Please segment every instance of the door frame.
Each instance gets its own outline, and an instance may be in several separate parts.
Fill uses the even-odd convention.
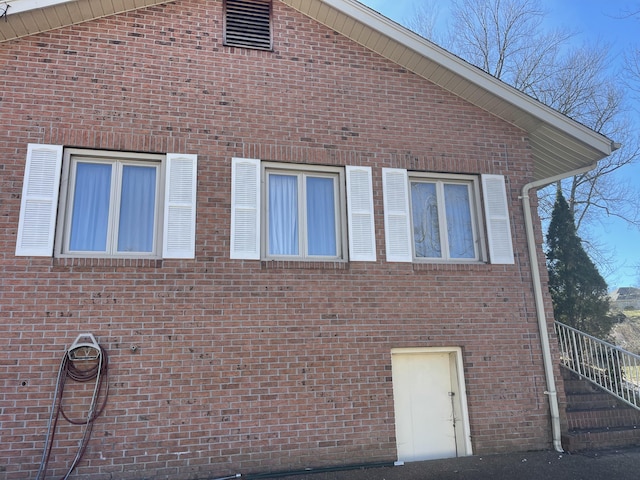
[[[461,347],[411,347],[407,348],[391,348],[391,356],[412,354],[426,356],[430,354],[437,354],[448,353],[452,388],[454,393],[453,400],[454,416],[456,420],[455,425],[455,432],[457,456],[469,456],[473,454],[470,429],[470,425],[466,392],[466,387],[464,373],[462,351]],[[395,398],[394,400],[394,420],[395,418]]]

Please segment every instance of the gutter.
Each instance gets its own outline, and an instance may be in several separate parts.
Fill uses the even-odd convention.
[[[529,193],[531,189],[537,189],[568,177],[575,176],[589,171],[596,167],[596,163],[582,168],[544,179],[538,180],[524,185],[521,198],[523,203],[525,226],[525,231],[531,268],[531,272],[539,331],[540,335],[547,389],[544,393],[548,395],[549,401],[554,449],[558,452],[562,453],[560,417],[555,380],[553,370],[553,360],[551,355],[542,288],[538,259],[537,248],[534,232]]]

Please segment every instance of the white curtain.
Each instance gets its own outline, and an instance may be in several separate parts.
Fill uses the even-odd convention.
[[[337,255],[336,246],[336,229],[335,212],[334,181],[332,178],[320,177],[307,177],[306,182],[308,255],[317,256],[333,256]]]
[[[437,201],[436,183],[411,183],[411,197],[413,228],[416,257],[429,258],[441,258],[442,256]]]
[[[456,258],[460,259],[471,258],[475,258],[475,252],[472,223],[469,198],[469,190],[467,185],[455,184],[444,184],[444,191],[448,234],[449,252],[450,258]]]
[[[72,251],[106,251],[109,214],[109,206],[111,182],[111,174],[112,166],[108,164],[88,163],[77,162],[76,169],[75,185],[69,248]]]
[[[269,233],[269,255],[299,255],[298,202],[298,181],[297,176],[289,175],[269,174],[269,193],[268,211]]]
[[[438,198],[437,183],[416,182],[411,184],[411,194],[413,229],[416,256],[426,258],[441,258],[445,257],[456,259],[475,258],[474,238],[470,206],[469,189],[467,185],[459,184],[441,184],[444,198]],[[438,208],[439,200],[441,204],[440,208],[444,213],[446,222],[448,249],[447,255],[443,255]]]
[[[118,252],[153,252],[153,244],[155,224],[156,168],[126,165],[123,168],[121,197],[118,234]]]

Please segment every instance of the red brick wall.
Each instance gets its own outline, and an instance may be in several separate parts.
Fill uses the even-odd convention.
[[[106,411],[96,423],[88,450],[77,472],[85,478],[192,478],[244,472],[396,459],[390,350],[395,347],[462,346],[474,452],[480,454],[550,447],[548,410],[519,193],[533,172],[526,134],[286,7],[274,1],[275,36],[273,53],[222,46],[222,1],[192,0],[141,10],[8,42],[0,50],[0,259],[1,263],[0,380],[1,417],[0,470],[1,479],[33,478],[39,466],[57,370],[63,352],[79,333],[92,332],[110,355],[110,394]],[[14,256],[26,148],[29,142],[121,150],[199,154],[196,260],[131,261],[73,260]],[[232,156],[335,165],[370,165],[373,169],[378,261],[346,264],[265,263],[229,259],[231,160]],[[384,257],[381,167],[506,175],[516,259],[516,265],[419,265],[387,263]],[[51,474],[61,473],[74,454],[78,428],[64,425],[51,461]]]

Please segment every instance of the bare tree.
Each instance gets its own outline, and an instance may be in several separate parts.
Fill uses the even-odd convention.
[[[627,87],[631,90],[640,102],[640,45],[637,45],[628,52],[625,53],[625,78]]]
[[[624,55],[625,75],[626,86],[633,92],[634,96],[640,106],[640,41],[632,46]],[[618,18],[627,19],[632,19],[638,21],[640,26],[640,3],[638,3],[633,7],[629,7],[622,11]],[[636,112],[640,115],[640,111]]]
[[[434,42],[444,46],[445,42],[444,39],[439,38],[440,32],[438,28],[440,9],[441,4],[437,2],[420,2],[413,6],[413,12],[412,16],[404,21],[406,27],[426,38]]]
[[[612,68],[609,46],[598,43],[572,47],[573,33],[567,30],[544,30],[543,21],[547,14],[539,0],[453,0],[451,12],[452,22],[449,30],[456,33],[446,38],[443,46],[485,71],[570,117],[622,144],[622,148],[601,162],[595,170],[562,182],[562,189],[576,221],[580,236],[587,241],[585,246],[602,265],[606,256],[590,238],[590,227],[612,217],[620,218],[635,226],[640,226],[640,194],[630,182],[617,175],[620,169],[636,161],[640,154],[640,141],[636,133],[638,129],[629,113],[628,100],[629,83],[640,93],[640,52],[630,59],[626,86],[620,73]],[[540,192],[540,214],[543,219],[549,218],[556,190],[551,187]],[[423,19],[432,19],[428,29],[418,33],[429,34],[435,24],[431,10],[424,7],[421,11]]]
[[[610,156],[602,160],[594,170],[563,182],[563,189],[575,219],[577,229],[582,232],[588,248],[593,254],[594,247],[583,227],[611,217],[619,218],[635,226],[640,226],[640,196],[630,180],[617,175],[620,169],[636,161],[640,154],[640,143],[627,107],[626,91],[619,72],[612,70],[609,64],[609,50],[606,46],[596,44],[584,46],[571,50],[558,59],[557,67],[536,92],[529,92],[544,103],[553,107],[562,113],[617,141],[622,142],[622,147]],[[543,214],[549,213],[545,201]],[[545,196],[553,194],[553,189],[548,189]]]
[[[637,106],[640,106],[640,42],[630,48],[624,55],[624,67],[625,65],[624,76],[625,84],[629,91],[634,98]],[[623,11],[619,18],[631,18],[640,22],[640,3],[636,3],[634,7],[629,7]],[[637,283],[640,284],[640,263],[635,266],[637,274]],[[640,107],[638,107],[634,113],[640,117]]]
[[[571,38],[571,32],[559,30],[545,33],[542,29],[542,23],[546,13],[538,0],[453,0],[452,5],[453,29],[456,33],[452,38],[452,47],[457,54],[494,76],[524,91],[544,80],[555,60],[560,47]]]

